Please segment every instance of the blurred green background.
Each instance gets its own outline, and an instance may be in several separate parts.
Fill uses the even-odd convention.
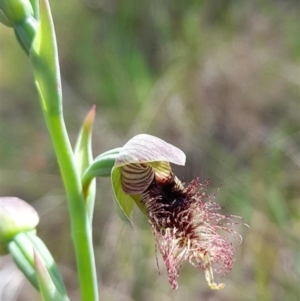
[[[175,168],[178,176],[187,182],[197,175],[202,179],[211,178],[211,193],[222,184],[216,200],[229,212],[242,216],[252,229],[239,228],[245,240],[237,249],[236,260],[232,272],[222,279],[227,285],[223,291],[211,291],[205,281],[203,272],[186,264],[181,271],[178,290],[173,291],[168,282],[164,265],[159,254],[160,275],[156,265],[154,241],[144,217],[137,211],[134,216],[136,231],[129,230],[119,218],[114,210],[109,179],[99,179],[97,200],[94,221],[94,242],[101,294],[104,301],[176,300],[237,301],[299,301],[300,257],[299,243],[300,235],[299,190],[300,144],[300,88],[300,5],[298,0],[240,0],[183,1],[171,0],[97,0],[69,1],[50,1],[57,35],[63,85],[65,118],[73,145],[82,121],[92,105],[97,104],[97,116],[94,129],[93,144],[94,154],[122,145],[135,134],[146,133],[158,136],[182,149],[187,155],[187,165],[183,168]],[[13,195],[27,200],[37,209],[42,219],[37,232],[49,247],[60,266],[72,300],[78,300],[76,268],[69,230],[69,220],[66,202],[56,161],[43,120],[28,59],[18,45],[11,29],[0,25],[0,195]],[[39,296],[21,276],[11,263],[9,257],[0,257],[1,301],[29,301],[40,300]]]

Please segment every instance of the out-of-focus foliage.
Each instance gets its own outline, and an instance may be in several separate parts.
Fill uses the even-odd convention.
[[[299,300],[300,255],[299,248],[300,225],[299,206],[300,129],[299,84],[300,42],[299,2],[290,0],[236,1],[232,0],[188,1],[85,0],[81,1],[51,1],[58,42],[63,82],[64,110],[73,143],[83,118],[93,103],[98,106],[93,140],[94,154],[122,145],[135,134],[146,132],[160,137],[186,151],[188,161],[186,168],[176,168],[178,176],[187,181],[198,175],[203,179],[210,177],[213,191],[222,185],[216,200],[229,212],[243,216],[252,229],[240,228],[245,241],[238,249],[234,270],[224,280],[226,287],[223,291],[216,292],[208,290],[202,272],[188,266],[183,267],[179,280],[179,290],[173,291],[169,286],[164,266],[158,254],[161,276],[156,267],[154,240],[142,214],[135,214],[136,232],[126,228],[114,210],[109,179],[99,180],[94,225],[95,248],[99,280],[103,300],[151,300],[264,301]],[[72,245],[69,236],[69,219],[57,166],[43,121],[28,60],[18,45],[11,29],[0,26],[0,194],[17,196],[32,201],[42,217],[38,231],[60,264],[72,300],[78,300],[77,283]],[[26,284],[18,297],[19,301],[38,300],[37,294]],[[10,279],[10,273],[17,273],[1,259],[0,279]],[[6,297],[18,290],[9,291],[18,281],[12,280],[5,288]]]

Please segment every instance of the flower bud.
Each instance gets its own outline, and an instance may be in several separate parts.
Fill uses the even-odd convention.
[[[2,11],[0,21],[6,25],[10,24],[14,25],[21,22],[29,17],[33,16],[33,9],[31,4],[29,0],[0,0],[0,11]]]
[[[37,225],[39,221],[39,217],[37,213],[33,207],[24,201],[18,198],[14,197],[0,197],[0,243],[9,241],[17,234],[21,232],[33,230]]]

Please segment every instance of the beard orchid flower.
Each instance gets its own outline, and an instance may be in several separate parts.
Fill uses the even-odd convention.
[[[178,148],[156,137],[144,134],[140,134],[128,141],[121,149],[116,159],[112,172],[112,184],[119,211],[124,218],[131,223],[131,214],[135,203],[146,215],[157,246],[162,255],[167,270],[169,282],[175,290],[178,286],[177,281],[179,270],[184,261],[188,261],[194,266],[204,270],[206,280],[211,289],[221,289],[225,286],[214,282],[214,272],[224,274],[232,269],[235,250],[230,239],[218,232],[226,232],[241,242],[241,237],[230,227],[239,222],[235,221],[236,216],[219,214],[220,207],[214,200],[214,195],[207,194],[208,181],[200,183],[198,177],[187,185],[179,180],[173,172],[170,164],[185,165],[185,154]]]

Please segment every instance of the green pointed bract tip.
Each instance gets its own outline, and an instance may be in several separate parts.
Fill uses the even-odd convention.
[[[92,127],[94,122],[95,116],[96,106],[93,106],[88,114],[85,119],[79,133],[74,151],[76,165],[81,177],[82,177],[84,172],[91,164],[93,160],[92,149]],[[96,182],[93,178],[86,186],[83,186],[83,192],[86,204],[87,211],[91,221],[93,215],[95,198],[96,194]]]
[[[186,156],[181,150],[159,138],[145,134],[141,134],[134,137],[125,144],[121,149],[116,159],[114,169],[113,167],[111,178],[116,203],[118,207],[118,214],[132,226],[132,219],[131,217],[135,202],[144,214],[145,210],[143,206],[140,202],[143,194],[155,178],[164,178],[169,176],[172,170],[170,164],[185,165]]]
[[[10,241],[15,235],[21,232],[29,231],[35,229],[39,222],[39,217],[37,213],[33,207],[24,201],[18,198],[14,197],[0,197],[0,243],[3,242],[5,243]]]
[[[76,163],[81,176],[82,176],[84,172],[87,168],[92,162],[93,161],[91,140],[92,128],[95,116],[95,114],[96,106],[93,106],[86,117],[84,121],[81,129],[77,139],[76,145],[74,151]]]
[[[38,253],[34,249],[34,257],[35,269],[39,287],[40,292],[44,301],[66,301],[70,299],[65,295],[60,294],[50,276],[44,264],[42,259]]]

